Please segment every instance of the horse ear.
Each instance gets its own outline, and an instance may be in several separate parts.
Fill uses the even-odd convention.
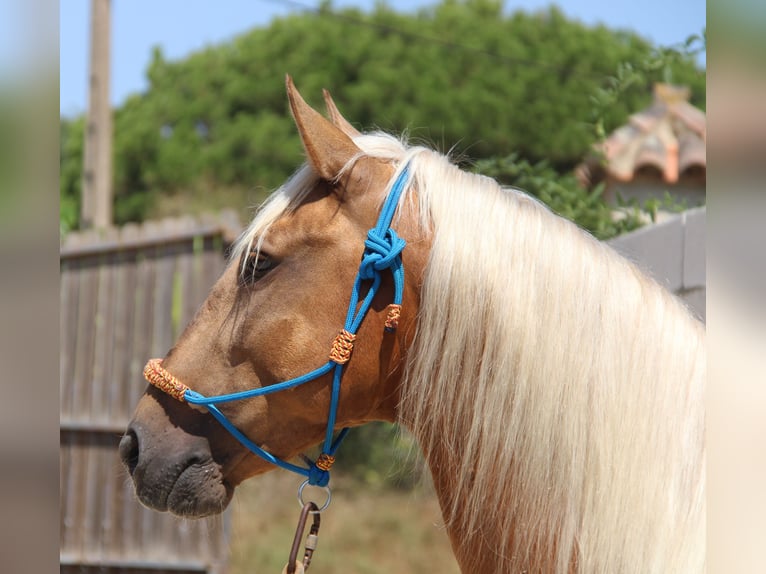
[[[292,113],[310,164],[321,177],[326,180],[334,180],[340,171],[360,150],[353,142],[349,136],[308,105],[298,92],[290,76],[286,76],[287,93]]]
[[[333,124],[350,137],[354,138],[362,134],[348,122],[341,114],[334,102],[329,92],[325,89],[323,89],[323,94],[327,110],[328,113]]]

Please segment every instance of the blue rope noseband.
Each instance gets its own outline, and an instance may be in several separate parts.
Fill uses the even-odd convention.
[[[386,331],[394,331],[397,326],[403,296],[404,272],[401,255],[406,243],[391,227],[394,214],[408,179],[408,166],[404,166],[385,201],[375,227],[369,230],[364,244],[365,248],[353,288],[343,329],[335,339],[329,361],[320,367],[299,377],[264,387],[240,392],[207,397],[190,389],[162,368],[158,359],[149,362],[144,370],[144,375],[150,383],[178,399],[196,405],[204,406],[238,441],[255,454],[275,465],[306,477],[308,483],[315,486],[326,487],[330,479],[330,469],[335,459],[335,453],[350,429],[344,427],[336,437],[334,432],[344,366],[349,359],[357,331],[370,308],[381,283],[383,271],[390,270],[394,281],[394,295],[386,321]],[[258,397],[296,387],[327,374],[333,372],[330,404],[325,436],[321,453],[315,462],[307,459],[308,467],[298,466],[276,457],[253,442],[228,420],[216,405],[248,398]],[[372,281],[363,297],[364,283]]]

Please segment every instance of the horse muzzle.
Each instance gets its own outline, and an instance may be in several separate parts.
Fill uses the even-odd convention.
[[[146,506],[157,511],[167,511],[182,517],[202,517],[221,513],[231,500],[234,488],[224,478],[221,466],[213,458],[207,440],[202,437],[187,434],[176,427],[163,429],[161,441],[141,423],[135,420],[129,426],[119,445],[120,457],[133,481],[137,498]]]

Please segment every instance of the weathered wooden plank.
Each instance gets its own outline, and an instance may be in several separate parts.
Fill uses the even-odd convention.
[[[178,245],[157,245],[154,263],[156,270],[156,279],[154,295],[154,305],[152,334],[152,351],[154,356],[160,357],[165,355],[174,342],[173,335],[173,293],[175,270],[175,255],[177,254]],[[162,223],[162,233],[168,233],[177,232],[177,220],[167,220]]]
[[[194,248],[193,287],[193,298],[197,303],[199,308],[205,300],[210,290],[211,285],[208,280],[206,266],[207,258],[205,248],[205,242],[203,238],[199,238],[195,241]]]
[[[98,533],[100,544],[99,553],[101,561],[121,555],[121,543],[122,533],[119,527],[122,513],[122,507],[120,499],[120,482],[127,478],[118,456],[118,445],[122,433],[106,436],[110,439],[100,454],[100,465],[104,487],[102,494],[102,509]]]
[[[231,515],[230,513],[225,513],[220,515],[213,517],[204,522],[200,522],[197,537],[208,542],[204,550],[204,554],[200,554],[200,559],[207,563],[211,572],[220,573],[226,572],[227,561],[228,557],[228,546],[229,542],[228,537]]]
[[[141,553],[146,559],[158,561],[166,560],[170,551],[175,556],[176,552],[172,544],[172,538],[168,536],[167,529],[162,526],[173,519],[172,515],[162,514],[142,507],[142,520],[141,525],[142,529],[141,544],[140,549]]]
[[[67,416],[72,410],[73,392],[72,388],[75,368],[75,356],[77,348],[77,326],[80,279],[79,273],[80,261],[62,260],[60,266],[60,323],[59,327],[60,339],[60,411],[63,416]]]
[[[195,296],[195,289],[194,272],[196,260],[194,247],[196,241],[191,239],[184,247],[177,257],[177,269],[174,281],[174,308],[179,310],[179,316],[174,318],[174,339],[177,339],[196,314],[199,304]],[[181,224],[185,227],[192,227],[197,223],[191,218],[181,219]]]
[[[99,278],[97,261],[82,259],[78,274],[80,284],[78,296],[76,339],[75,366],[69,396],[71,410],[67,414],[72,418],[77,419],[88,416],[91,404],[93,364],[94,360],[95,339],[94,318],[97,312],[96,308]]]
[[[80,557],[84,556],[85,500],[85,464],[85,449],[74,440],[74,435],[67,433],[61,433],[61,450],[62,456],[66,461],[66,474],[61,476],[62,490],[62,502],[64,518],[62,522],[61,551],[71,556]]]
[[[92,421],[81,419],[66,419],[62,417],[60,420],[60,432],[84,432],[97,434],[102,433],[121,436],[125,428],[125,424],[120,421]]]
[[[101,447],[98,439],[100,435],[88,433],[77,437],[82,441],[80,447],[83,451],[83,459],[85,483],[92,486],[85,491],[83,517],[83,551],[86,556],[98,559],[100,555],[101,542],[99,534],[102,510],[103,494],[103,476],[101,470]]]
[[[136,380],[132,371],[134,343],[134,330],[136,305],[137,271],[139,251],[125,251],[114,254],[114,263],[116,267],[116,284],[114,305],[115,325],[113,342],[114,346],[110,388],[110,420],[126,425],[131,417],[135,404],[131,402],[132,396],[131,387],[143,388],[140,378]],[[130,240],[141,233],[137,225],[131,224],[123,227],[120,231],[120,240]]]
[[[174,546],[181,555],[191,555],[191,553],[198,555],[200,558],[204,558],[204,556],[207,544],[200,544],[204,539],[199,536],[198,528],[195,528],[198,524],[191,522],[187,520],[181,520],[177,522],[174,534]]]
[[[140,233],[133,236],[129,239],[121,237],[108,236],[102,231],[95,231],[73,232],[67,234],[60,247],[60,259],[66,259],[99,255],[105,252],[117,252],[133,250],[143,250],[153,247],[158,243],[170,244],[178,242],[186,242],[196,237],[210,238],[215,237],[222,237],[225,244],[230,244],[236,240],[243,228],[235,211],[231,210],[223,210],[218,214],[203,214],[195,219],[187,217],[179,218],[184,220],[193,219],[194,226],[180,226],[162,233]],[[157,223],[149,220],[150,225]]]
[[[121,510],[119,523],[120,537],[120,543],[118,551],[121,557],[135,557],[142,556],[140,546],[140,533],[138,529],[141,523],[142,508],[135,496],[134,489],[131,481],[126,476],[119,491],[119,498],[121,506]]]
[[[196,229],[185,232],[170,232],[164,235],[158,235],[154,233],[149,235],[143,234],[129,241],[121,240],[103,242],[95,239],[78,242],[75,238],[77,234],[70,234],[70,239],[60,250],[60,257],[66,259],[82,257],[89,257],[109,253],[132,250],[144,250],[154,248],[159,242],[168,245],[179,242],[184,243],[198,236],[207,237],[217,237],[221,235],[221,228],[220,224],[197,226]]]
[[[94,351],[92,381],[92,396],[90,420],[109,420],[109,389],[112,383],[111,378],[111,369],[113,357],[115,324],[114,317],[115,280],[116,271],[115,258],[113,254],[103,254],[98,259],[98,278],[99,284],[94,323]],[[103,239],[109,241],[117,237],[118,231],[115,227],[103,231]]]
[[[131,363],[131,380],[138,381],[143,381],[142,371],[147,360],[152,357],[152,331],[154,307],[154,297],[156,274],[156,270],[154,258],[155,246],[139,253],[137,260],[137,276],[134,309],[135,307],[133,341],[133,359]],[[135,405],[146,387],[145,383],[134,386],[130,384],[130,391],[129,402]],[[143,224],[142,233],[147,234],[156,234],[157,225],[150,222]]]
[[[62,552],[71,546],[72,522],[69,510],[76,497],[76,493],[72,490],[75,486],[72,480],[72,475],[73,471],[71,458],[71,451],[62,434],[60,441],[59,468],[60,475],[59,486],[60,490],[59,519],[59,545]]]

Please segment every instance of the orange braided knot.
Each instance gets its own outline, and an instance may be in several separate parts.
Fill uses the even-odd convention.
[[[389,304],[387,317],[385,321],[385,330],[388,332],[393,332],[398,328],[398,324],[401,312],[401,305],[397,304]]]
[[[316,467],[324,471],[329,471],[333,465],[336,460],[334,456],[324,453],[320,454],[315,463]]]
[[[356,336],[356,335],[349,332],[343,329],[337,335],[333,342],[331,351],[329,355],[330,360],[338,364],[344,364],[348,362],[350,358]]]
[[[178,379],[161,366],[162,359],[156,358],[148,361],[143,371],[144,378],[151,384],[168,394],[179,401],[185,402],[184,394],[189,388]]]

